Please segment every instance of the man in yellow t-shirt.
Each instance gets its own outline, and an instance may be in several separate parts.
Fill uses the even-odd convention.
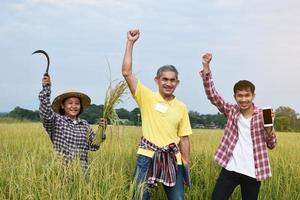
[[[184,172],[186,171],[183,166],[189,166],[190,143],[188,136],[192,133],[188,115],[188,110],[184,103],[180,102],[173,94],[179,82],[178,77],[178,73],[175,67],[171,65],[165,65],[158,69],[155,81],[158,86],[158,92],[153,92],[136,79],[132,72],[132,55],[134,43],[138,40],[140,34],[138,30],[130,30],[127,34],[127,43],[122,68],[122,73],[134,98],[139,106],[141,113],[143,138],[142,136],[139,146],[137,162],[135,172],[136,189],[133,199],[150,199],[150,193],[149,188],[154,187],[158,183],[162,183],[168,198],[173,200],[180,199],[184,199]]]

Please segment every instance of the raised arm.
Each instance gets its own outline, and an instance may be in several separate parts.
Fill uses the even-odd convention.
[[[202,59],[203,71],[204,75],[205,75],[210,72],[210,65],[209,67],[210,62],[212,59],[212,55],[211,53],[207,53],[203,55]]]
[[[211,103],[217,107],[219,111],[223,113],[227,118],[230,111],[231,104],[226,102],[225,101],[219,94],[215,88],[211,73],[210,66],[210,62],[212,59],[212,54],[210,53],[205,53],[202,58],[202,62],[203,68],[200,74],[203,80],[204,89],[208,99],[209,99]]]
[[[129,30],[127,33],[127,41],[126,46],[125,53],[122,66],[122,74],[125,79],[132,94],[134,95],[137,87],[137,80],[134,76],[132,72],[132,55],[134,43],[138,40],[139,36],[140,35],[139,30]]]
[[[50,76],[45,74],[43,77],[42,82],[43,89],[42,90],[39,94],[39,98],[40,102],[39,111],[40,118],[42,119],[43,125],[47,131],[50,136],[51,136],[55,121],[55,114],[52,109],[51,106],[50,100],[51,90],[51,83]]]

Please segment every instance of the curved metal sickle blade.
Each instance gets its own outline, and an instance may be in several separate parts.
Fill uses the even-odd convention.
[[[48,74],[49,69],[50,61],[48,54],[43,50],[38,50],[34,52],[33,51],[32,55],[37,53],[41,53],[45,55],[47,60],[47,66],[45,74]]]

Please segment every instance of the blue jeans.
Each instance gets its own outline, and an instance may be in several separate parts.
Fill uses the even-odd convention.
[[[257,200],[261,183],[261,182],[253,178],[233,171],[229,171],[224,168],[223,167],[218,178],[212,196],[211,200],[225,200],[229,199],[235,188],[240,184],[242,196],[242,200]]]
[[[148,168],[151,162],[151,158],[142,155],[138,155],[137,159],[136,166],[134,173],[134,194],[132,199],[137,200],[149,200],[151,197],[151,188],[149,188],[146,182],[146,180]],[[184,198],[184,188],[183,173],[183,169],[182,165],[178,165],[178,171],[176,179],[176,183],[174,187],[170,187],[163,185],[164,189],[169,200],[183,200]]]

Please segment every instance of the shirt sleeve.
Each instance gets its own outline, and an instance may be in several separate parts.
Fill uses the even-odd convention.
[[[141,83],[139,79],[138,82],[136,90],[134,95],[133,96],[133,97],[137,103],[140,109],[144,108],[143,107],[143,99],[147,99],[151,97],[152,93],[152,91]]]
[[[44,127],[50,136],[51,138],[54,128],[54,126],[56,117],[51,107],[50,99],[51,91],[50,86],[43,86],[43,88],[42,90],[39,94],[40,105],[39,108],[39,114],[42,121]]]
[[[219,94],[215,88],[211,73],[211,72],[205,74],[202,70],[201,72],[201,76],[203,80],[204,89],[208,99],[209,99],[211,103],[217,107],[219,111],[225,115],[227,118],[228,116],[232,106],[232,104],[225,102],[225,101]]]
[[[101,138],[100,140],[101,134],[101,130],[103,130],[99,127],[96,133],[93,130],[90,126],[91,125],[87,125],[88,127],[88,142],[89,150],[91,151],[95,151],[99,149],[100,148]]]
[[[179,125],[178,137],[179,136],[187,136],[192,134],[192,131],[189,118],[188,114],[188,110],[186,106],[184,106],[183,116],[181,121]]]

